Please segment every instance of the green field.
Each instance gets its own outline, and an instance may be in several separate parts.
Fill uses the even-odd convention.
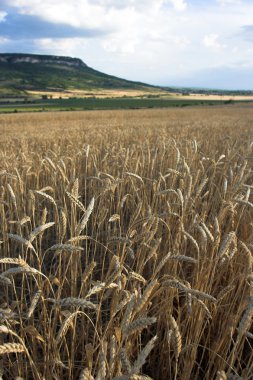
[[[70,99],[61,99],[43,100],[33,101],[29,103],[27,102],[20,102],[0,103],[0,113],[36,111],[44,111],[77,110],[118,109],[130,109],[153,108],[181,107],[192,106],[222,105],[232,103],[228,101],[212,100],[191,100],[177,99],[169,98],[171,99],[153,98],[125,98],[102,98]]]

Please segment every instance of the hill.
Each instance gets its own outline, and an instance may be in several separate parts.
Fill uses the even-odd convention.
[[[84,91],[101,90],[130,90],[147,91],[156,88],[143,83],[129,81],[105,74],[93,69],[85,64],[81,59],[76,58],[48,55],[20,54],[0,54],[0,93],[1,97],[6,96],[16,96],[35,91],[47,91],[58,92],[76,90]]]

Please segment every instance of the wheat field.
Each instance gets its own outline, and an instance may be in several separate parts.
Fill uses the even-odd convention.
[[[233,106],[172,110],[150,110],[48,113],[13,115],[0,115],[0,314],[0,371],[2,379],[69,380],[118,380],[213,380],[253,380],[253,275],[252,271],[253,189],[253,139],[252,130],[253,108]]]

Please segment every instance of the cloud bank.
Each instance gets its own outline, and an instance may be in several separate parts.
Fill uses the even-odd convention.
[[[238,87],[238,77],[242,76],[245,86],[245,72],[253,71],[253,51],[252,47],[253,31],[253,3],[249,0],[211,0],[205,3],[198,0],[55,0],[2,0],[0,7],[0,50],[70,55],[82,58],[89,65],[105,72],[134,80],[144,81],[155,84],[169,85],[173,82],[184,80],[191,83],[191,78],[196,78],[196,72],[204,77],[208,73],[227,69],[229,74],[236,68],[237,77],[235,82],[231,73],[231,80],[227,79],[227,87],[231,87],[232,81]],[[213,87],[219,86],[218,77],[214,75]],[[249,86],[253,89],[253,79],[249,79]]]

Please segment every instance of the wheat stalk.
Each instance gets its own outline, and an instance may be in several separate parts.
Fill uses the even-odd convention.
[[[96,199],[92,198],[88,206],[86,211],[85,211],[84,215],[81,220],[78,226],[77,227],[77,232],[79,236],[81,233],[84,229],[85,228],[90,216],[92,212],[94,207],[95,200]]]
[[[125,348],[121,348],[120,352],[119,353],[120,359],[122,366],[123,372],[127,374],[131,374],[132,368],[129,360],[127,356],[127,354]]]
[[[135,314],[138,314],[144,307],[147,303],[147,302],[151,295],[154,289],[158,283],[157,280],[154,280],[149,283],[145,289],[142,296],[141,295],[135,306],[134,310]]]
[[[82,370],[79,376],[79,379],[77,380],[94,380],[94,378],[91,374],[88,368],[86,368]]]
[[[219,257],[221,257],[226,253],[229,248],[230,244],[234,241],[235,237],[235,233],[234,232],[230,232],[226,237],[221,244],[218,254]]]
[[[51,227],[56,223],[53,222],[48,222],[50,223],[43,224],[39,226],[32,231],[29,236],[29,241],[30,243],[33,242],[33,241],[36,237],[47,229]]]
[[[61,326],[55,339],[56,344],[59,344],[60,342],[66,334],[68,330],[68,329],[72,322],[74,318],[83,312],[77,311],[69,315],[65,320]]]
[[[7,184],[7,187],[9,191],[10,195],[11,201],[15,207],[16,208],[17,206],[16,197],[12,188],[10,184]]]
[[[155,323],[156,322],[156,318],[154,317],[147,318],[142,316],[140,317],[131,323],[130,323],[127,325],[123,326],[123,330],[122,330],[125,335],[128,336],[134,333],[134,332],[142,330],[150,325]]]
[[[20,353],[25,352],[25,349],[23,345],[22,344],[14,343],[6,343],[2,345],[0,345],[0,355],[14,353]]]
[[[86,210],[83,204],[81,204],[83,203],[79,201],[77,197],[70,193],[66,191],[66,194],[73,204],[77,206],[79,209],[85,213],[86,211]]]
[[[148,356],[154,347],[155,344],[157,340],[157,336],[155,336],[148,342],[146,346],[142,349],[133,365],[132,372],[134,374],[138,374],[142,367],[145,363]]]
[[[23,266],[27,266],[28,265],[21,257],[17,258],[11,258],[7,257],[5,258],[1,258],[0,261],[1,264],[11,264]]]
[[[21,236],[14,234],[10,234],[10,232],[7,236],[12,240],[13,240],[33,250],[34,252],[35,250],[33,246],[32,247],[31,241],[26,239]]]
[[[177,323],[173,316],[170,315],[169,318],[169,322],[171,326],[172,335],[173,347],[175,355],[176,360],[178,360],[180,354],[182,349],[182,339],[178,324]]]
[[[143,185],[144,183],[142,177],[134,173],[130,172],[125,172],[124,174],[125,176],[129,176],[139,180]]]
[[[198,262],[197,260],[191,257],[183,255],[171,255],[170,258],[172,260],[174,260],[186,262],[194,264],[197,264]]]
[[[53,197],[46,193],[42,191],[36,190],[33,192],[35,193],[42,196],[44,198],[50,201],[50,203],[51,203],[56,207],[57,207],[56,203]]]
[[[50,301],[54,303],[55,305],[60,306],[65,308],[72,307],[82,307],[94,310],[97,310],[98,306],[95,304],[85,299],[70,297],[68,297],[63,299],[57,300],[49,298],[48,301]]]
[[[79,246],[74,246],[70,244],[63,244],[59,243],[54,245],[49,248],[48,247],[48,252],[49,250],[54,251],[62,251],[71,252],[78,251],[82,251],[85,249]]]

